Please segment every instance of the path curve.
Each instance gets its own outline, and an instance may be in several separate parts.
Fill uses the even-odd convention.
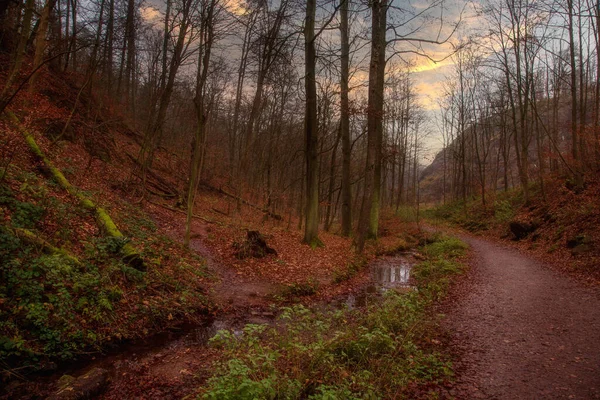
[[[474,252],[473,267],[468,278],[458,289],[457,298],[449,308],[445,322],[451,338],[450,345],[459,355],[456,363],[457,379],[455,386],[450,391],[451,396],[460,399],[480,398],[495,399],[600,399],[600,293],[597,289],[586,287],[513,249],[482,239],[464,236],[463,240],[469,243]]]

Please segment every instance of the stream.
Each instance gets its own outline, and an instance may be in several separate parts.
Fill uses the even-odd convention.
[[[194,370],[210,361],[210,353],[215,351],[208,346],[209,339],[222,329],[231,330],[234,335],[242,335],[242,329],[247,324],[273,324],[276,317],[276,311],[257,307],[246,307],[198,325],[185,325],[134,343],[121,344],[103,354],[67,365],[45,376],[39,375],[33,378],[33,389],[30,382],[4,389],[10,398],[40,398],[35,395],[30,395],[30,391],[47,395],[56,391],[57,383],[62,376],[68,375],[80,380],[85,380],[85,375],[99,370],[103,372],[102,394],[93,395],[92,398],[123,398],[123,389],[145,379],[167,385],[176,384],[194,387]],[[354,309],[363,307],[377,300],[388,290],[413,290],[410,277],[411,267],[416,261],[412,253],[399,253],[395,255],[379,257],[369,264],[369,281],[354,293],[349,293],[317,306]],[[69,396],[54,396],[53,399],[82,398]],[[24,395],[12,397],[11,392]],[[147,397],[147,393],[140,392],[140,396]],[[0,399],[4,398],[0,391]]]

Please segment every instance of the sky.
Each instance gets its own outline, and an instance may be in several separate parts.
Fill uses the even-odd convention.
[[[470,34],[480,23],[480,17],[476,16],[475,8],[476,2],[459,0],[446,0],[444,19],[446,23],[443,29],[442,37],[446,37],[452,32],[448,45],[423,45],[423,49],[426,54],[438,62],[433,61],[425,57],[415,55],[411,60],[415,65],[410,72],[419,101],[425,112],[425,123],[422,129],[422,142],[424,146],[421,162],[426,165],[432,162],[434,157],[443,147],[442,139],[437,122],[439,118],[440,110],[438,102],[444,94],[444,81],[452,74],[454,67],[454,62],[452,57],[453,47]],[[453,22],[461,21],[459,28],[454,31]],[[422,7],[428,2],[424,0],[420,2]],[[435,36],[428,31],[429,37]]]
[[[402,11],[410,8],[413,13],[426,12],[434,19],[415,33],[409,36],[413,37],[434,40],[445,39],[453,33],[446,44],[440,45],[412,42],[404,42],[388,45],[388,51],[389,55],[396,50],[413,50],[426,54],[429,58],[418,56],[412,53],[404,53],[397,56],[412,64],[411,77],[419,100],[426,113],[426,123],[420,128],[424,150],[422,156],[422,164],[429,164],[435,155],[442,147],[441,137],[436,123],[439,112],[438,100],[443,93],[443,82],[453,69],[453,61],[451,57],[452,49],[477,21],[474,10],[473,2],[469,0],[444,0],[443,8],[437,7],[427,12],[429,4],[437,0],[391,0],[391,7],[387,18],[390,25],[402,26],[399,32],[403,33],[410,30],[411,22],[406,20],[408,14]],[[164,1],[158,0],[148,0],[141,10],[142,18],[147,22],[161,26],[162,14],[161,8]],[[233,14],[244,14],[244,0],[227,0],[226,9]],[[353,22],[361,26],[371,24],[367,18],[358,18]],[[323,34],[335,36],[339,35],[338,30],[329,30]],[[461,28],[455,31],[455,23],[461,19]]]

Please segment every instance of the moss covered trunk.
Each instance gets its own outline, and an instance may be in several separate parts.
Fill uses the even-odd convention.
[[[7,110],[7,115],[23,135],[32,152],[43,162],[59,185],[73,196],[77,198],[82,206],[95,214],[98,225],[108,236],[115,238],[124,238],[124,236],[117,227],[105,209],[96,205],[93,201],[84,195],[68,181],[61,171],[48,159],[37,144],[32,134],[22,125],[17,117],[11,112]],[[124,261],[131,266],[141,271],[146,269],[142,258],[137,250],[130,243],[125,243],[120,250]]]

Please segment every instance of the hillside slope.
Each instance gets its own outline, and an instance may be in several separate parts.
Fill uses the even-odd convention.
[[[135,146],[135,139],[122,125],[108,130],[108,120],[99,118],[93,121],[86,119],[88,106],[109,113],[88,96],[77,96],[78,91],[65,80],[46,73],[43,87],[37,95],[23,93],[11,106],[19,121],[3,118],[0,123],[0,359],[4,370],[10,372],[17,366],[20,374],[30,368],[51,368],[56,361],[71,359],[125,339],[141,337],[186,320],[196,320],[212,309],[206,295],[207,272],[203,259],[188,251],[158,228],[154,218],[127,196],[123,196],[120,188],[132,170],[125,156],[128,148]],[[76,196],[64,189],[50,172],[48,166],[35,155],[21,133],[27,130],[39,148],[64,175],[77,192],[103,208],[124,234],[123,238],[111,237],[92,211]],[[120,250],[125,246],[133,246],[141,255],[146,265],[144,273],[121,258]]]
[[[350,240],[323,231],[320,235],[326,247],[314,249],[302,244],[297,220],[291,213],[282,218],[273,218],[259,206],[244,203],[237,209],[237,200],[207,182],[202,183],[195,205],[191,249],[182,246],[185,218],[180,199],[185,190],[189,161],[160,148],[148,173],[144,190],[136,161],[142,138],[107,99],[93,96],[77,83],[78,77],[44,71],[37,93],[22,92],[8,108],[18,120],[3,117],[0,121],[0,360],[5,378],[40,368],[52,369],[62,362],[95,353],[124,340],[144,337],[186,322],[196,323],[219,312],[247,313],[250,307],[266,307],[273,302],[287,302],[298,293],[331,296],[357,285],[366,275],[357,274],[358,269],[376,254],[418,243],[417,239],[396,223],[391,224],[377,246],[369,247],[364,257],[356,257]],[[249,230],[260,232],[277,253],[263,258],[240,258],[236,252]],[[107,212],[124,237],[110,237],[90,209],[83,206],[79,193]],[[69,192],[57,182],[49,168],[30,148],[22,132],[28,132],[48,161],[60,171],[77,193]],[[145,265],[141,272],[122,258],[121,250],[126,243],[140,253]]]
[[[532,253],[564,270],[577,274],[590,281],[600,282],[600,181],[590,179],[582,191],[574,191],[561,179],[548,180],[545,182],[546,198],[538,187],[532,187],[532,199],[528,204],[524,203],[521,190],[517,189],[496,193],[493,202],[483,206],[479,197],[466,203],[454,202],[428,210],[428,215],[435,219],[446,221],[470,231],[486,236],[504,240]]]

